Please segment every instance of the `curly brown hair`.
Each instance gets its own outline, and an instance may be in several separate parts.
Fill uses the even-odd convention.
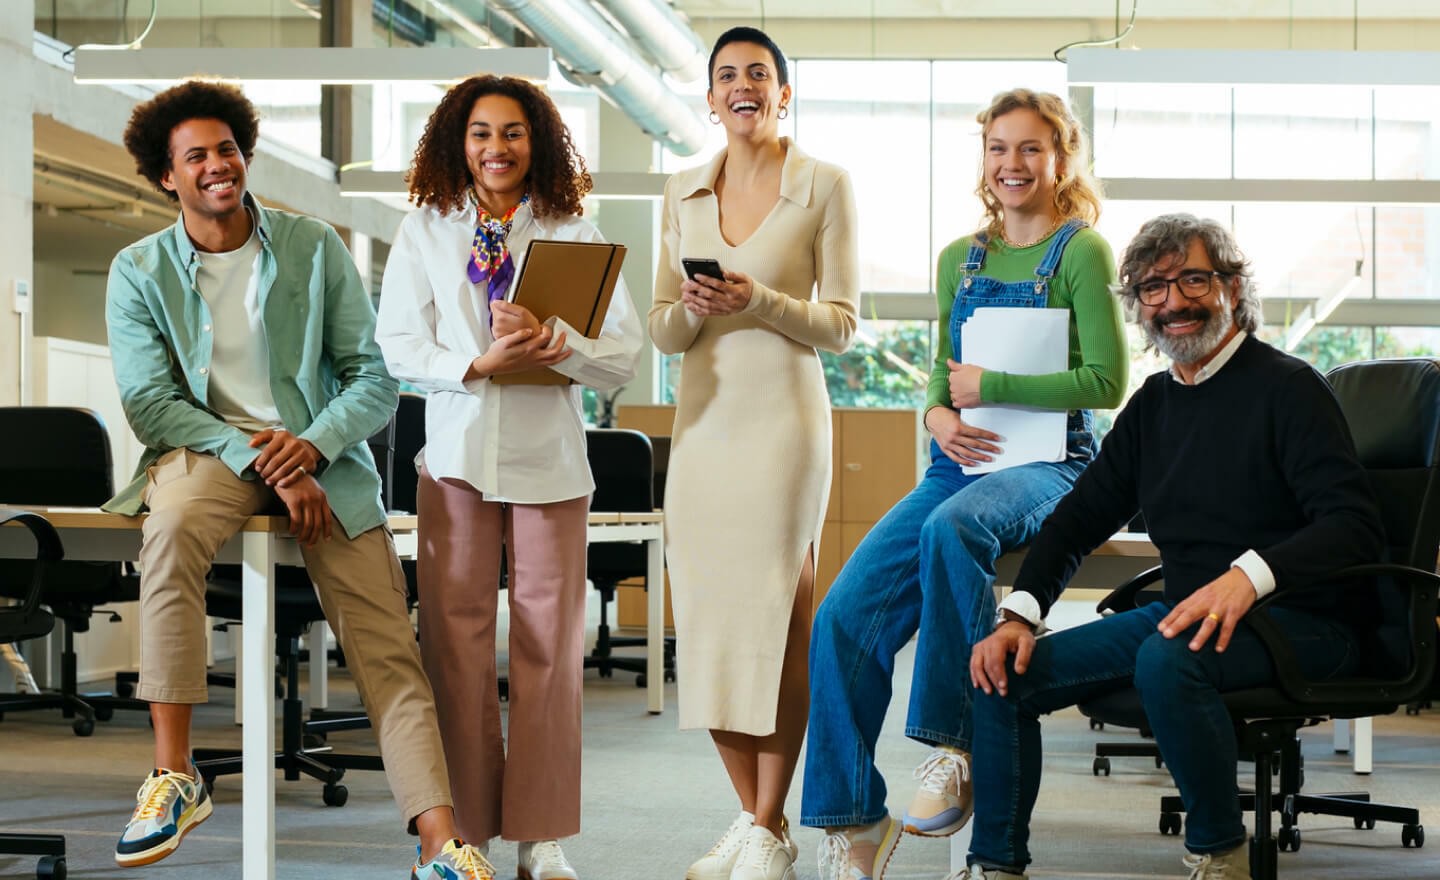
[[[165,90],[133,110],[123,136],[123,143],[136,162],[137,172],[172,201],[178,201],[178,194],[163,187],[162,178],[172,167],[170,138],[174,128],[191,119],[216,119],[228,125],[247,166],[251,162],[259,132],[259,119],[255,107],[237,86],[212,81],[192,80]]]
[[[467,123],[476,100],[488,95],[503,95],[519,103],[529,124],[532,147],[531,165],[527,177],[533,213],[538,217],[583,214],[581,201],[593,186],[592,179],[554,103],[540,88],[521,78],[485,75],[469,78],[449,90],[432,113],[417,146],[411,169],[406,176],[410,201],[419,206],[433,205],[443,214],[464,208],[466,193],[472,182],[464,151]]]

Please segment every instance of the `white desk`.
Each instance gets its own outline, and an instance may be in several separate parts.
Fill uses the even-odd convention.
[[[298,545],[288,534],[287,517],[258,516],[248,519],[239,533],[222,548],[215,561],[241,564],[243,589],[241,654],[243,666],[238,697],[246,708],[247,722],[242,728],[243,876],[249,880],[275,880],[274,808],[275,698],[273,692],[274,601],[274,568],[276,564],[303,565]],[[652,715],[663,712],[663,615],[665,582],[663,575],[663,516],[659,513],[591,513],[587,537],[591,542],[644,541],[648,543],[648,587],[647,708]],[[95,510],[38,509],[59,532],[67,559],[103,561],[137,559],[143,517],[124,517]],[[388,518],[399,555],[412,559],[418,546],[415,515],[399,515]],[[24,528],[0,528],[0,557],[33,558],[34,540]]]

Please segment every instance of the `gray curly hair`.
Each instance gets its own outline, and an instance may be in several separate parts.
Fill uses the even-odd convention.
[[[1234,321],[1241,329],[1254,334],[1262,324],[1261,308],[1248,261],[1240,250],[1229,230],[1214,220],[1202,219],[1187,213],[1173,213],[1156,217],[1146,222],[1131,241],[1122,256],[1117,290],[1127,309],[1133,313],[1137,312],[1138,298],[1132,286],[1151,268],[1166,258],[1185,255],[1192,240],[1199,239],[1203,244],[1215,271],[1239,280],[1238,291],[1233,307]]]

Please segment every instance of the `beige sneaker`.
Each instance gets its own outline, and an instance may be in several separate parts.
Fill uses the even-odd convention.
[[[518,846],[518,859],[517,872],[521,880],[578,880],[578,876],[556,841],[552,839],[529,842],[521,842]]]
[[[915,771],[914,776],[920,780],[920,785],[903,818],[904,832],[922,836],[942,837],[954,834],[967,824],[973,812],[973,795],[969,766],[969,755],[960,750],[942,746],[934,749]]]
[[[874,825],[850,828],[827,834],[820,844],[818,856],[820,880],[881,880],[900,837],[901,824],[888,814]]]
[[[797,880],[794,869],[795,851],[786,834],[786,839],[778,838],[762,825],[752,825],[746,834],[728,880]]]
[[[754,814],[743,810],[730,826],[706,854],[690,866],[685,875],[685,880],[729,880],[731,872],[746,835],[754,823]]]
[[[1189,853],[1184,858],[1184,865],[1191,870],[1188,880],[1251,880],[1248,843],[1243,843],[1234,849],[1220,853],[1200,854]]]

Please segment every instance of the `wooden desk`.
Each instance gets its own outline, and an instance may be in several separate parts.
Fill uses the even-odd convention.
[[[240,687],[236,698],[246,707],[247,723],[242,727],[243,875],[248,880],[275,880],[274,792],[275,702],[273,691],[274,613],[274,566],[303,564],[298,545],[288,534],[288,517],[257,516],[247,519],[240,532],[222,547],[215,561],[241,564],[243,588]],[[587,533],[589,542],[644,541],[648,543],[649,611],[647,662],[647,708],[652,715],[663,712],[663,516],[659,513],[591,513]],[[144,517],[127,517],[91,509],[33,509],[44,515],[59,532],[67,559],[101,561],[137,559]],[[392,514],[388,521],[400,557],[413,559],[417,548],[417,516]],[[33,558],[34,544],[29,532],[19,527],[0,529],[0,557]]]

